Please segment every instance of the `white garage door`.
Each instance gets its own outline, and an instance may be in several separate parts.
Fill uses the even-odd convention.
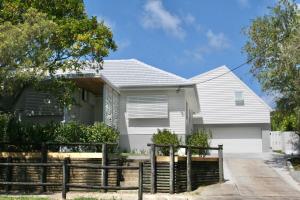
[[[216,146],[219,144],[223,144],[223,148],[225,153],[255,153],[262,152],[262,133],[261,128],[257,127],[214,127],[209,129],[212,131],[212,137],[211,146]]]

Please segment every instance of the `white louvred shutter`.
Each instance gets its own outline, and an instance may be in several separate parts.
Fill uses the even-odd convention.
[[[136,119],[141,118],[168,118],[168,96],[164,95],[146,95],[142,96],[128,96],[127,99],[127,108],[128,118]]]

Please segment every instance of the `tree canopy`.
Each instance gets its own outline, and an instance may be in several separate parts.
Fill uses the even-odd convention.
[[[96,61],[100,65],[95,67],[100,68],[104,57],[117,48],[113,38],[113,34],[109,28],[104,25],[104,22],[98,22],[96,17],[89,17],[85,11],[83,0],[14,0],[0,0],[0,92],[0,96],[9,95],[13,95],[19,90],[29,84],[38,85],[40,89],[47,78],[47,89],[60,87],[62,92],[57,94],[63,103],[69,100],[72,88],[70,81],[55,76],[56,72],[62,70],[77,70],[81,68],[85,61]],[[53,88],[48,86],[52,84]]]
[[[280,0],[274,7],[270,9],[270,14],[254,19],[249,28],[247,28],[245,32],[249,39],[244,48],[252,66],[251,71],[261,84],[264,91],[272,94],[276,99],[276,107],[278,112],[275,114],[277,121],[292,120],[296,118],[296,122],[290,122],[289,129],[295,130],[299,131],[300,123],[300,70],[299,66],[300,62],[300,19],[299,10],[296,3],[294,1],[286,0]]]

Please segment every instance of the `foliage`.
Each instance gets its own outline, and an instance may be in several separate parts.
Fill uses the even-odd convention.
[[[118,140],[119,142],[119,132],[115,129],[106,125],[105,123],[95,123],[94,125],[90,126],[87,127],[87,140],[88,142],[107,143],[116,143]]]
[[[119,139],[119,132],[115,129],[108,126],[103,123],[96,123],[93,125],[86,125],[71,121],[67,123],[49,123],[41,125],[42,124],[36,124],[21,122],[15,120],[11,120],[7,123],[0,123],[0,129],[2,130],[7,129],[0,141],[4,141],[14,143],[35,143],[39,144],[43,142],[66,143],[79,142],[92,143],[96,142],[101,143],[117,143]],[[2,117],[0,116],[0,122]],[[75,150],[79,150],[76,147]]]
[[[296,128],[297,119],[295,114],[293,113],[283,113],[279,111],[275,111],[271,113],[271,129],[274,131],[296,131],[295,126]]]
[[[55,133],[55,129],[60,125],[56,123],[49,123],[44,125],[21,122],[14,120],[10,120],[7,130],[7,131],[3,138],[3,141],[14,143],[40,143],[44,142],[55,141],[56,136]],[[23,149],[25,148],[26,150],[26,147],[22,147]]]
[[[202,129],[198,129],[198,130],[187,136],[187,140],[186,142],[188,146],[195,146],[206,147],[210,147],[210,140],[212,137],[211,131],[210,130]],[[199,153],[201,155],[207,155],[209,151],[207,150],[194,150],[191,152],[195,153]]]
[[[86,132],[87,128],[86,126],[75,121],[70,121],[70,122],[62,124],[55,129],[55,135],[57,135],[56,139],[55,137],[56,142],[66,143],[79,142],[83,142],[87,141],[87,137]]]
[[[249,41],[245,44],[245,50],[252,66],[251,71],[261,84],[264,90],[276,96],[276,103],[277,109],[283,114],[287,114],[283,117],[297,116],[297,123],[293,125],[293,129],[297,129],[299,132],[300,122],[300,70],[299,66],[300,62],[300,15],[295,2],[288,0],[280,0],[276,6],[271,9],[270,14],[265,16],[256,18],[251,25],[246,31],[246,35],[249,37]]]
[[[30,84],[39,85],[40,90],[43,86],[47,86],[51,81],[54,87],[62,88],[66,91],[60,92],[56,92],[59,90],[50,90],[63,104],[68,105],[72,103],[71,93],[72,87],[65,87],[64,83],[70,86],[70,82],[63,78],[55,76],[57,71],[74,70],[80,70],[86,61],[95,61],[100,64],[94,66],[96,70],[100,70],[103,57],[108,56],[109,52],[116,49],[116,45],[113,39],[113,35],[110,29],[104,25],[104,22],[98,22],[96,17],[89,18],[85,10],[83,0],[38,0],[22,1],[0,0],[0,92],[0,96],[11,95]],[[46,90],[53,87],[47,87],[43,89]],[[48,78],[48,81],[43,81]]]
[[[180,140],[176,134],[166,129],[161,130],[159,129],[158,128],[157,133],[152,134],[152,141],[154,144],[169,145],[173,145],[175,146],[180,144]],[[164,147],[160,148],[160,150],[163,155],[169,155],[169,147]],[[177,151],[178,149],[179,148],[174,148],[174,151]]]

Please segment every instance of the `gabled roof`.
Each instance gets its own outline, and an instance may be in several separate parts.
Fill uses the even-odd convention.
[[[192,82],[196,84],[199,84],[204,83],[209,81],[213,81],[210,79],[217,78],[219,77],[217,76],[222,76],[226,74],[228,74],[230,75],[241,84],[241,86],[247,90],[253,95],[257,98],[257,100],[261,102],[264,106],[271,111],[274,110],[261,98],[250,88],[249,88],[247,84],[246,84],[234,73],[226,66],[224,65],[221,66],[216,68],[201,74],[195,76],[189,79]]]
[[[110,81],[111,83],[120,88],[130,87],[149,86],[174,86],[189,85],[193,85],[189,81],[183,78],[171,73],[162,70],[144,63],[135,59],[129,59],[125,60],[105,60],[103,66],[103,70],[100,70],[100,74]]]
[[[97,65],[97,63],[91,62],[86,63],[86,66],[79,71],[58,71],[57,74],[59,76],[61,75],[71,77],[99,77],[112,86],[116,88],[123,89],[143,87],[166,87],[189,86],[196,86],[186,79],[176,75],[144,63],[138,60],[134,59],[125,59],[123,60],[104,60],[103,65],[103,69],[97,71],[94,65]]]

